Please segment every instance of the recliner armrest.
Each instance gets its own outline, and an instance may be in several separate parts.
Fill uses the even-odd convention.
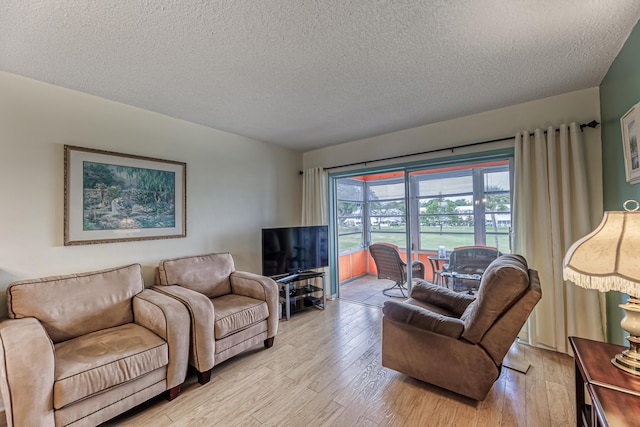
[[[167,369],[167,390],[180,385],[185,381],[189,356],[189,343],[190,315],[183,303],[166,295],[147,289],[133,297],[133,303],[134,319],[136,323],[150,330],[167,342],[169,354],[169,363]]]
[[[195,291],[176,285],[162,285],[151,287],[152,290],[169,296],[179,301],[186,307],[190,314],[191,330],[191,342],[189,354],[189,363],[197,369],[200,373],[210,370],[215,365],[215,347],[214,330],[215,324],[214,307],[210,299],[205,295]]]
[[[385,301],[383,311],[384,316],[394,321],[414,326],[420,329],[429,331],[456,339],[460,338],[464,328],[464,324],[461,320],[454,318],[445,316],[438,313],[432,312],[421,307],[405,303],[393,301]]]
[[[458,293],[444,287],[425,282],[421,282],[414,285],[411,292],[411,297],[417,300],[445,309],[453,314],[457,317],[461,316],[469,305],[475,300],[474,296],[466,294]]]
[[[235,271],[230,276],[230,280],[232,293],[245,296],[264,301],[266,302],[269,311],[268,326],[268,338],[275,337],[278,329],[279,315],[279,286],[274,280],[268,277],[252,273],[240,271]]]
[[[8,425],[31,426],[54,426],[53,387],[55,379],[55,357],[53,344],[40,322],[34,318],[23,318],[6,320],[0,324],[0,387],[7,417]]]

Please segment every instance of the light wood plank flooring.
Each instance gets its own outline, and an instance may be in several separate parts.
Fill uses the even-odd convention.
[[[329,301],[324,311],[314,309],[294,314],[290,321],[281,321],[274,347],[266,350],[259,346],[214,368],[211,382],[203,387],[197,383],[193,374],[189,376],[180,396],[171,402],[157,398],[113,420],[105,425],[140,426],[479,426],[574,426],[573,360],[568,356],[521,345],[520,352],[532,365],[526,375],[505,368],[484,402],[477,402],[413,379],[380,366],[381,310],[376,307],[336,300]]]
[[[400,301],[405,300],[399,290],[395,289],[389,293],[396,296],[387,296],[382,293],[383,290],[392,286],[395,282],[385,279],[379,279],[375,276],[371,275],[365,275],[349,282],[340,285],[340,298],[346,300],[381,307],[383,306],[385,301],[392,300]],[[406,290],[404,295],[407,295]]]

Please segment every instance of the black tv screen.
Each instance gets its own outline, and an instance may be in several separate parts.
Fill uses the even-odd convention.
[[[262,274],[266,276],[274,276],[297,273],[328,266],[328,226],[308,226],[273,228],[262,228]]]

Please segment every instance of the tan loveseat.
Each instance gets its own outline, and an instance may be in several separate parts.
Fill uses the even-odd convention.
[[[95,426],[167,390],[170,399],[177,395],[186,375],[188,355],[189,314],[183,305],[173,299],[150,290],[144,290],[140,264],[86,273],[13,282],[7,289],[8,319],[0,324],[0,387],[9,426]]]
[[[190,363],[198,372],[198,381],[203,384],[209,381],[212,367],[263,341],[266,348],[272,347],[278,329],[279,315],[279,286],[270,278],[252,273],[236,271],[232,257],[228,252],[203,255],[164,260],[160,262],[157,273],[155,290],[175,298],[185,304],[191,315],[191,346],[189,359]]]
[[[542,295],[537,272],[528,268],[525,258],[517,255],[504,255],[491,263],[485,271],[476,297],[454,292],[449,289],[425,282],[412,287],[411,298],[405,302],[387,301],[383,307],[382,365],[416,378],[477,400],[483,400],[499,375],[503,359],[532,310]]]

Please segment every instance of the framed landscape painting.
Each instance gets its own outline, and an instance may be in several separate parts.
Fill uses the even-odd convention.
[[[65,145],[64,228],[64,245],[88,244],[186,237],[186,163],[158,159]]]
[[[640,118],[640,104],[635,104],[621,119],[621,126],[623,147],[625,166],[626,178],[627,182],[634,184],[640,182],[640,163],[638,141],[638,128],[640,125],[639,116]]]

